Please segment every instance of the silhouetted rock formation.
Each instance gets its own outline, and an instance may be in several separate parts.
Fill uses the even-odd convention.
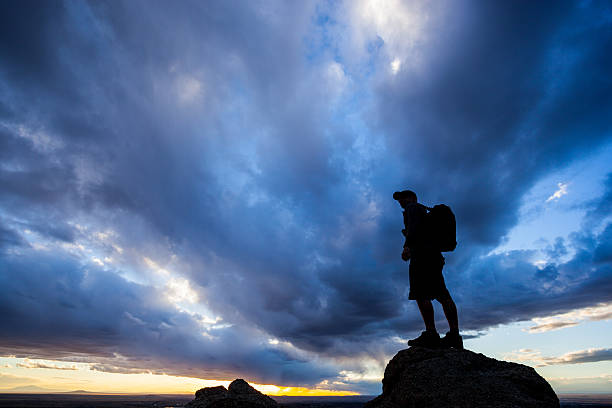
[[[559,407],[559,400],[549,384],[530,367],[520,364],[500,361],[466,350],[444,349],[430,349],[413,347],[398,352],[386,367],[383,380],[383,393],[366,404],[364,408],[414,408],[443,407],[463,408],[494,407],[499,408],[522,407]]]
[[[222,386],[202,388],[195,393],[195,399],[184,406],[191,408],[277,408],[278,404],[273,399],[251,387],[247,382],[241,379],[236,379],[229,385],[228,389]]]

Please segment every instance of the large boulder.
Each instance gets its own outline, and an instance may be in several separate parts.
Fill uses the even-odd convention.
[[[496,360],[467,350],[443,349],[432,349],[413,347],[398,352],[388,364],[385,370],[383,381],[383,393],[366,404],[364,408],[414,408],[443,407],[464,408],[494,407],[498,408],[559,407],[559,400],[551,387],[533,368],[520,364]]]
[[[242,379],[236,379],[229,385],[228,389],[222,386],[202,388],[195,393],[195,399],[185,405],[185,407],[194,408],[277,408],[278,404],[273,399],[251,387],[247,382]]]

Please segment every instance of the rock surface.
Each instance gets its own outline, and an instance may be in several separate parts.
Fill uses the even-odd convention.
[[[522,407],[559,407],[559,400],[550,385],[530,367],[520,364],[500,361],[466,350],[444,349],[430,349],[414,347],[399,351],[388,364],[385,370],[383,381],[383,393],[366,404],[364,408],[412,408],[445,407],[462,408],[495,407],[499,408]]]
[[[273,399],[251,387],[247,382],[242,379],[236,379],[229,385],[228,389],[222,386],[202,388],[195,393],[195,399],[185,405],[185,407],[194,408],[277,408],[278,404]]]

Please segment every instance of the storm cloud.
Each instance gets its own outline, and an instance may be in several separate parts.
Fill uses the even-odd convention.
[[[232,379],[239,375],[261,383],[313,386],[327,380],[341,386],[357,386],[340,371],[363,372],[362,360],[383,362],[399,346],[397,338],[420,331],[422,324],[414,303],[407,300],[407,266],[401,262],[401,211],[390,195],[398,189],[413,188],[424,203],[447,202],[457,215],[459,247],[447,256],[446,281],[460,309],[462,327],[475,331],[612,301],[612,172],[597,198],[585,204],[582,228],[551,246],[544,265],[533,265],[534,250],[493,251],[519,221],[522,200],[540,179],[601,149],[612,141],[612,55],[611,9],[608,2],[389,2],[379,9],[364,1],[332,3],[233,2],[50,2],[3,2],[0,15],[0,268],[0,352],[4,355],[92,363],[92,369],[113,372],[160,372],[210,379]]]

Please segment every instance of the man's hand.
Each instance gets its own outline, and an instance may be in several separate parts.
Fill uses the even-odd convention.
[[[402,257],[402,260],[407,261],[410,259],[410,249],[408,247],[404,247],[401,257]]]

